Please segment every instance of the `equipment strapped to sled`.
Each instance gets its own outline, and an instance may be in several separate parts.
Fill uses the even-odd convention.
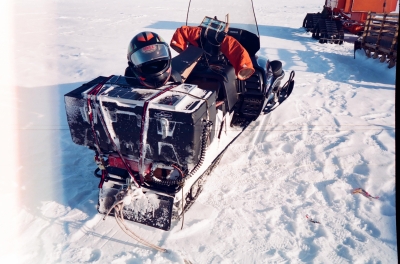
[[[120,157],[127,171],[131,177],[136,186],[140,188],[140,184],[135,180],[134,174],[128,163],[124,159],[118,147],[111,136],[108,130],[104,120],[102,114],[99,110],[96,104],[94,104],[94,110],[92,104],[92,99],[95,99],[98,94],[105,83],[113,77],[112,75],[88,92],[87,102],[88,110],[88,114],[92,130],[96,148],[99,154],[101,154],[99,139],[98,140],[97,134],[94,128],[93,112],[97,115],[100,120],[104,130],[109,140]],[[106,170],[102,169],[102,175],[100,183],[98,188],[101,188],[106,178]],[[99,157],[95,159],[101,161],[102,168],[105,168],[105,165],[102,158]]]

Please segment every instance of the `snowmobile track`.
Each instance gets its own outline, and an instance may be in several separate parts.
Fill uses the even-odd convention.
[[[232,143],[244,132],[247,127],[247,126],[243,128],[242,132],[237,135],[225,148],[214,160],[211,164],[205,171],[195,182],[192,186],[190,190],[190,191],[185,198],[185,203],[183,211],[178,215],[174,215],[172,216],[172,220],[177,220],[179,221],[182,217],[190,208],[194,203],[202,191],[203,184],[205,183],[208,177],[212,172],[214,168],[218,165],[224,154]]]

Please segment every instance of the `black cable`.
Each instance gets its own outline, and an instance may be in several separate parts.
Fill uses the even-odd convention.
[[[259,30],[258,29],[258,25],[255,13],[254,8],[253,0],[251,0],[252,8],[255,21],[256,25],[257,33],[258,33],[258,37],[260,37]]]
[[[187,14],[186,22],[186,26],[188,26],[188,18],[189,12],[191,1],[191,0],[189,2]]]

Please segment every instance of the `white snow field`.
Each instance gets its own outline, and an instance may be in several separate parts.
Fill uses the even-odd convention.
[[[291,97],[269,116],[259,118],[229,149],[206,183],[202,194],[185,216],[183,230],[180,222],[174,222],[171,231],[167,232],[131,222],[126,223],[133,231],[153,243],[167,249],[169,253],[161,253],[146,247],[127,236],[118,226],[112,216],[103,221],[97,211],[98,179],[93,176],[94,169],[93,152],[72,142],[66,119],[63,95],[100,75],[123,74],[126,66],[126,51],[130,38],[142,31],[155,31],[169,42],[175,29],[185,23],[188,0],[155,1],[97,0],[3,0],[0,5],[1,61],[0,117],[2,144],[0,163],[1,186],[0,263],[394,263],[398,263],[396,229],[395,188],[395,87],[396,67],[388,70],[387,65],[366,57],[360,50],[353,59],[354,36],[347,36],[343,45],[319,44],[301,26],[306,13],[322,11],[324,0],[253,0],[261,37],[260,54],[272,60],[282,60],[285,72],[296,71],[295,88]],[[373,199],[350,192],[356,188],[362,188],[379,199]],[[309,222],[306,215],[319,222]]]

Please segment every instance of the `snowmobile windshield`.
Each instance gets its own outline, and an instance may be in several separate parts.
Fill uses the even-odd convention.
[[[169,52],[168,47],[164,44],[152,44],[154,45],[149,45],[142,48],[138,50],[131,55],[131,60],[134,65],[141,65],[144,63],[156,60],[163,59],[168,60],[169,58]]]
[[[187,18],[186,25],[191,26],[199,26],[203,20],[206,16],[214,18],[215,17],[219,20],[224,21],[229,23],[229,27],[237,28],[246,30],[259,36],[257,25],[252,2],[251,0],[242,0],[234,1],[224,0],[220,1],[216,0],[190,0],[189,3],[188,14]]]

